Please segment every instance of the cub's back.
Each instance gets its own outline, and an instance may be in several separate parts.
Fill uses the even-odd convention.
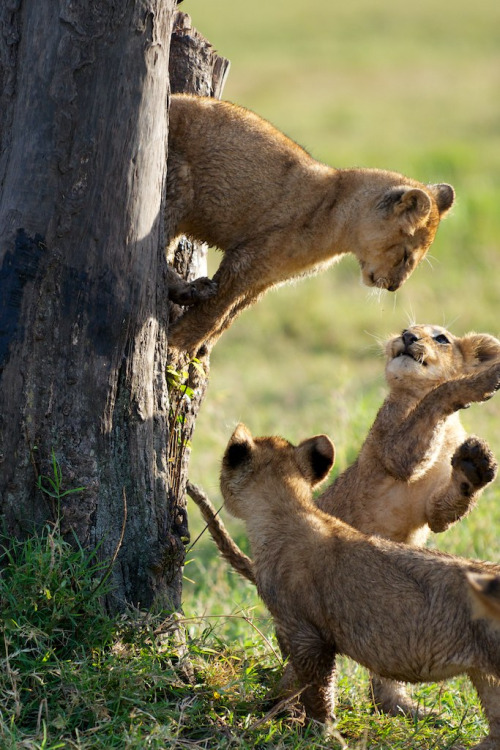
[[[232,160],[244,162],[250,155],[257,160],[257,164],[270,166],[267,160],[272,156],[272,163],[276,162],[280,156],[290,159],[295,163],[303,162],[309,166],[314,162],[304,149],[278,130],[267,121],[251,111],[231,103],[206,97],[177,94],[171,97],[169,129],[171,138],[175,149],[191,156],[197,154],[201,157],[208,147],[217,160],[229,155]]]
[[[318,175],[329,175],[333,170],[316,162],[299,146],[266,121],[250,111],[229,103],[207,98],[184,95],[173,95],[171,101],[169,135],[169,183],[179,175],[185,180],[189,171],[192,210],[186,218],[189,226],[180,227],[197,235],[197,221],[203,229],[204,238],[224,249],[246,240],[257,231],[264,232],[277,225],[289,225],[297,211],[304,212],[304,204],[313,198],[314,189],[311,182]],[[212,227],[212,236],[207,238],[207,227]]]

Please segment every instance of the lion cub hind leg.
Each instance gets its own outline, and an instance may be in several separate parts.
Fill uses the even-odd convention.
[[[500,750],[500,680],[494,677],[479,672],[471,671],[469,676],[477,692],[490,728],[489,735],[481,742],[472,748],[472,750]]]
[[[457,448],[452,458],[452,473],[449,485],[445,491],[438,496],[432,499],[427,512],[429,526],[433,532],[442,532],[471,511],[479,498],[482,489],[494,480],[498,468],[497,463],[486,441],[474,436],[470,436]]]
[[[375,675],[370,673],[370,684],[373,703],[376,709],[391,716],[400,717],[402,716],[413,719],[419,719],[437,717],[435,713],[421,706],[409,696],[404,683],[398,682]]]
[[[304,706],[308,717],[331,726],[335,719],[334,715],[336,678],[335,663],[336,652],[334,647],[324,641],[315,627],[307,623],[300,623],[291,635],[287,627],[285,652],[289,651],[290,657],[297,679],[298,686],[303,688],[300,699]],[[279,630],[283,635],[284,629],[278,626]],[[282,637],[280,643],[284,642]]]

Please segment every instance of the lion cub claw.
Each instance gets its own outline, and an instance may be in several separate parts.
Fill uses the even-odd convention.
[[[217,292],[217,284],[214,280],[207,277],[200,277],[189,282],[184,280],[176,274],[170,272],[168,281],[169,291],[169,299],[177,305],[186,306],[191,306],[215,296]]]

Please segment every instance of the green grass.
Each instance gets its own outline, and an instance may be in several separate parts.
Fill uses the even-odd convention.
[[[239,319],[217,345],[212,357],[211,382],[192,444],[191,475],[219,503],[218,465],[234,423],[244,420],[255,434],[280,433],[294,441],[324,431],[337,443],[337,472],[353,460],[385,394],[380,341],[412,320],[445,324],[458,334],[474,329],[499,335],[498,306],[500,267],[500,102],[498,92],[500,5],[494,0],[393,3],[365,0],[343,4],[320,0],[312,5],[294,0],[284,3],[189,0],[180,7],[232,65],[224,97],[260,112],[322,161],[338,166],[374,166],[398,170],[424,181],[449,181],[457,188],[457,204],[438,232],[430,257],[396,295],[370,293],[360,285],[357,265],[349,258],[320,276],[272,292]],[[315,726],[305,730],[287,713],[257,725],[269,708],[265,698],[276,684],[281,669],[270,620],[253,587],[228,570],[205,533],[188,554],[184,599],[187,650],[195,670],[192,682],[185,680],[182,652],[158,614],[131,613],[117,622],[99,614],[97,582],[104,571],[47,530],[41,538],[11,550],[12,560],[0,578],[2,637],[0,641],[0,749],[13,748],[283,748],[298,749],[341,748],[336,738],[326,741]],[[414,689],[417,697],[440,713],[438,727],[370,713],[366,671],[343,658],[339,667],[338,729],[353,748],[443,750],[458,742],[470,748],[486,732],[475,693],[464,679]],[[497,483],[486,492],[471,517],[431,542],[436,547],[468,556],[500,560],[500,493]],[[469,430],[487,438],[500,457],[500,399],[469,409],[462,418]],[[193,539],[202,527],[195,508],[190,513]],[[229,523],[241,546],[246,545],[241,525]]]
[[[204,578],[211,580],[210,595],[204,593],[209,612],[194,612],[174,620],[158,613],[131,612],[115,620],[100,612],[98,599],[104,589],[98,585],[107,568],[62,540],[57,528],[46,528],[40,536],[7,547],[2,539],[0,593],[2,639],[0,645],[0,746],[2,750],[76,748],[83,750],[98,748],[255,748],[342,748],[345,738],[353,749],[370,747],[430,749],[450,747],[458,736],[476,740],[486,729],[476,710],[471,687],[458,679],[445,688],[428,685],[414,692],[420,703],[440,713],[438,724],[391,719],[370,712],[366,671],[344,658],[339,661],[338,733],[326,740],[318,724],[305,727],[286,711],[271,717],[269,696],[275,693],[282,666],[269,618],[257,601],[254,588],[242,585],[216,562],[197,557],[195,565]],[[185,635],[180,640],[171,626],[179,622]]]

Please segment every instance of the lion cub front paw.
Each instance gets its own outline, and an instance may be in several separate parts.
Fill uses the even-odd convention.
[[[487,443],[476,436],[471,436],[457,448],[452,459],[452,465],[455,470],[461,471],[464,477],[461,487],[461,493],[469,498],[474,492],[492,482],[496,475],[498,466],[496,461]]]
[[[185,282],[183,285],[179,284],[169,289],[170,300],[181,306],[192,306],[198,303],[211,298],[217,293],[217,283],[208,277],[200,277],[190,282]]]
[[[497,363],[480,373],[477,377],[475,381],[478,392],[476,400],[479,402],[489,400],[494,395],[496,391],[500,389],[500,362]]]

